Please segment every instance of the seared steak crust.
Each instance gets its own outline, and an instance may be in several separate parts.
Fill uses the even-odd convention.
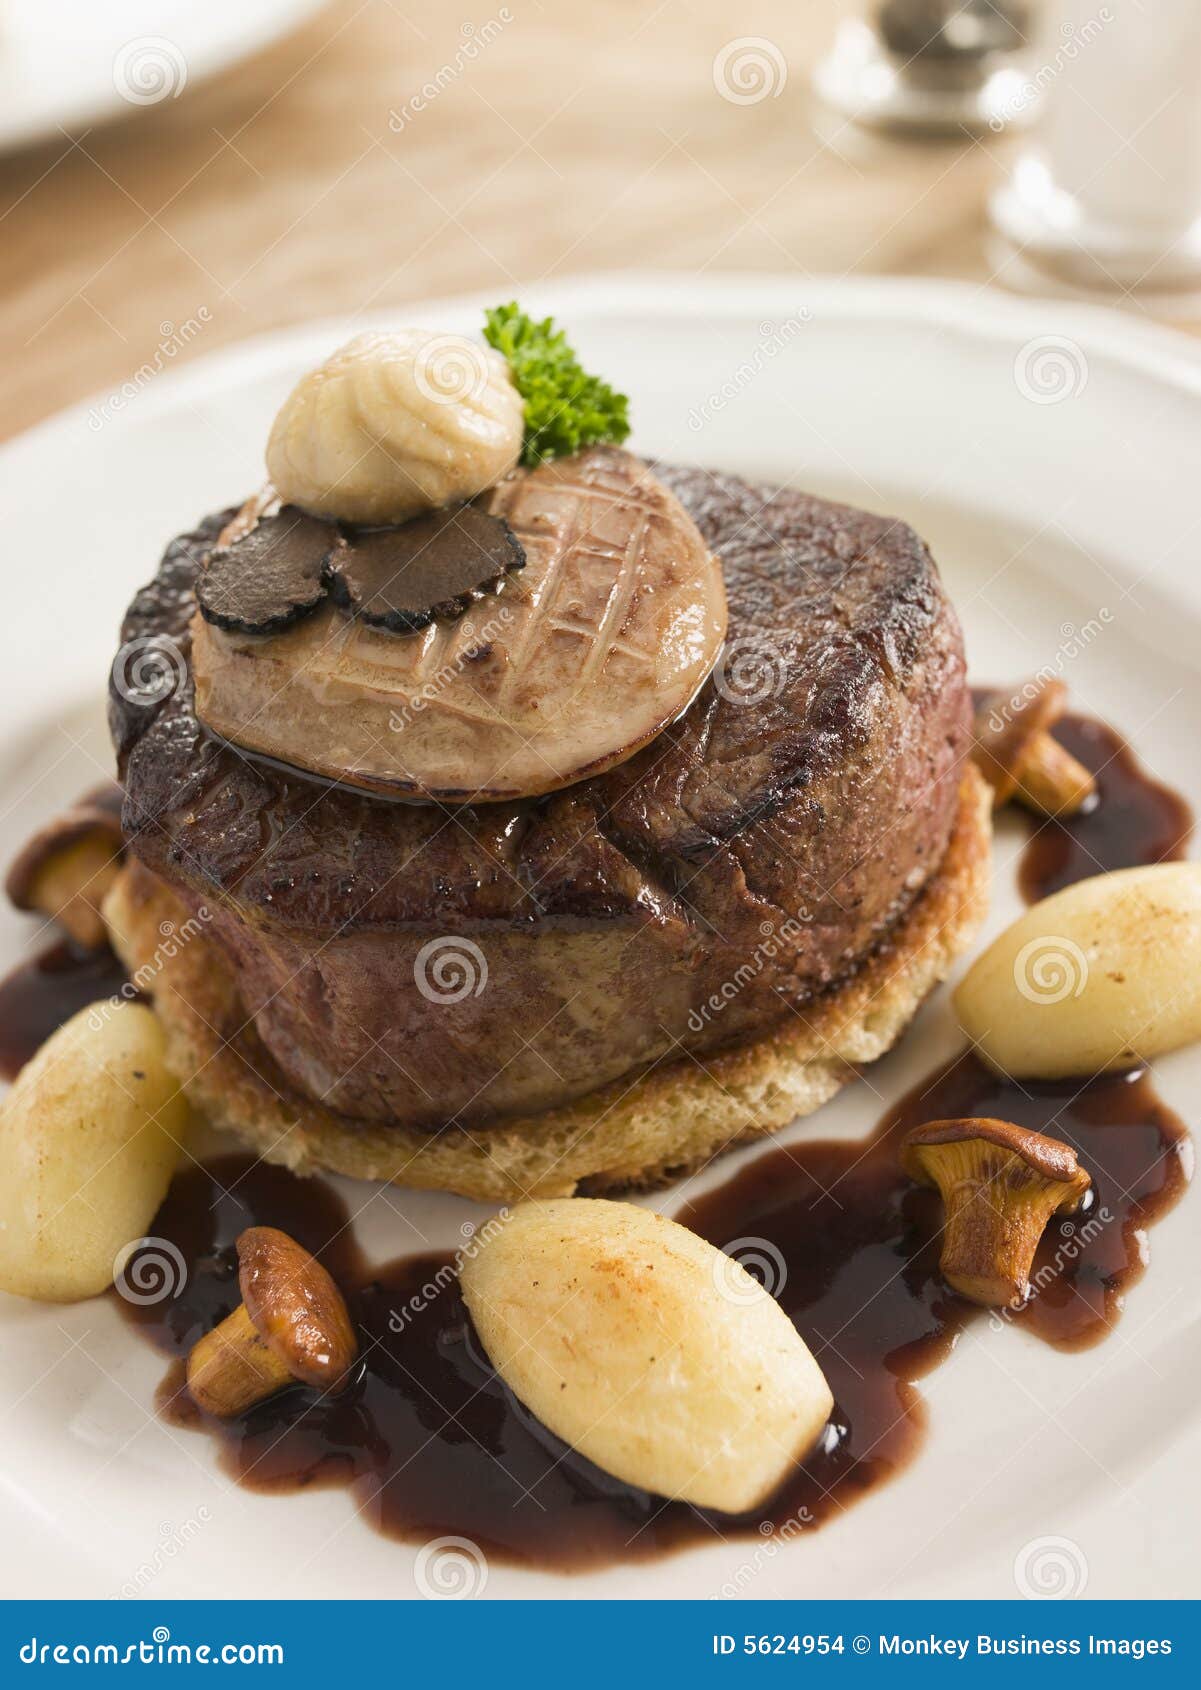
[[[455,810],[377,800],[257,762],[209,736],[196,720],[189,675],[167,696],[142,699],[115,685],[109,714],[126,789],[125,822],[136,855],[194,904],[206,902],[236,968],[248,1016],[292,1083],[350,1115],[426,1124],[475,1121],[559,1103],[684,1048],[697,1054],[773,1023],[852,971],[918,893],[946,849],[970,719],[960,631],[926,547],[906,525],[800,494],[697,471],[656,466],[722,560],[731,617],[726,658],[687,714],[636,757],[605,775],[544,798]],[[132,602],[122,641],[174,641],[186,661],[196,567],[229,512],[171,543],[156,578]],[[469,937],[487,964],[487,988],[455,998],[431,991],[419,953],[432,938]]]

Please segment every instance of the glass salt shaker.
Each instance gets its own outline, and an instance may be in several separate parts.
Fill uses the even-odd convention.
[[[1137,7],[1122,0],[1054,0],[1044,40],[1034,51],[1038,63],[1031,74],[1044,96],[1044,115],[1036,143],[1020,156],[1009,181],[992,199],[993,222],[1027,262],[1071,284],[1114,291],[1189,289],[1201,286],[1201,3],[1197,0],[1155,0]]]

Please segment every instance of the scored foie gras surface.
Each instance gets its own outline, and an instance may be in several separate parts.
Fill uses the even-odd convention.
[[[727,627],[722,572],[684,508],[638,459],[616,448],[595,448],[508,478],[479,502],[506,519],[525,551],[527,563],[462,615],[405,635],[377,629],[329,604],[280,635],[240,635],[194,618],[192,651],[198,715],[212,730],[234,743],[315,773],[374,790],[454,801],[505,799],[551,791],[625,760],[688,708],[717,660]]]

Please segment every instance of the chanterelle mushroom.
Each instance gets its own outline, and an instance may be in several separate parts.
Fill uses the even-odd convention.
[[[99,907],[116,877],[121,860],[120,789],[112,782],[86,794],[77,804],[39,830],[21,850],[8,871],[5,891],[17,909],[36,911],[59,921],[74,940],[86,948],[97,949],[105,943],[106,931]]]
[[[1057,816],[1076,814],[1097,790],[1092,774],[1048,731],[1063,713],[1068,691],[1060,679],[1041,678],[1013,690],[1012,694],[996,693],[985,699],[975,716],[973,757],[994,791],[994,806],[999,808],[1013,797],[1042,815]]]
[[[1039,1240],[1051,1216],[1076,1212],[1091,1184],[1090,1175],[1078,1165],[1075,1151],[1065,1143],[1005,1121],[987,1117],[932,1121],[910,1131],[901,1143],[901,1165],[913,1179],[939,1188],[946,1208],[940,1270],[950,1285],[968,1300],[988,1306],[1019,1306],[1028,1295],[1030,1270]]]
[[[194,1345],[187,1362],[187,1384],[192,1398],[203,1410],[222,1418],[232,1418],[290,1383],[299,1382],[324,1391],[338,1388],[357,1355],[357,1343],[343,1297],[327,1271],[291,1236],[271,1227],[250,1227],[237,1240],[242,1305]]]

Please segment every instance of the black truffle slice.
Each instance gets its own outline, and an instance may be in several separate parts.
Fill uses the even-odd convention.
[[[396,632],[417,631],[434,621],[457,617],[495,585],[508,571],[524,567],[525,553],[507,523],[468,504],[456,508],[435,510],[394,527],[346,530],[346,545],[337,549],[328,569],[334,600],[371,624]]]
[[[276,514],[262,518],[250,532],[229,546],[216,548],[205,562],[197,580],[196,595],[203,617],[227,631],[265,635],[281,631],[315,610],[327,593],[326,563],[340,542],[336,528],[291,506],[285,506]]]

